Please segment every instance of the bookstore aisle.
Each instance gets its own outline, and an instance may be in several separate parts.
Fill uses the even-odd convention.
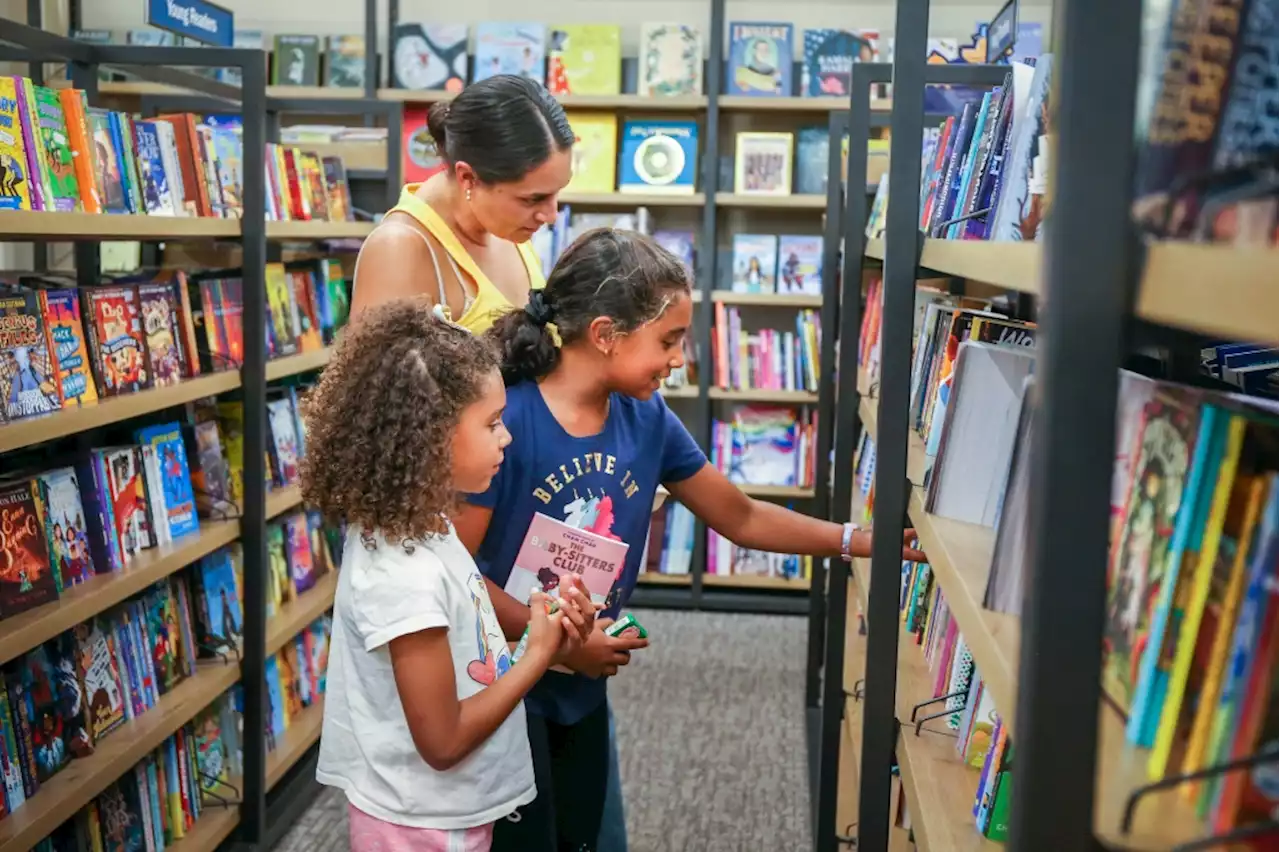
[[[758,852],[796,852],[811,849],[802,706],[805,622],[795,617],[643,610],[636,613],[651,633],[654,642],[610,683],[610,694],[617,721],[622,778],[627,810],[629,852]],[[298,820],[274,852],[346,852],[346,803],[340,794],[325,791]],[[715,654],[691,654],[697,648],[714,649]]]

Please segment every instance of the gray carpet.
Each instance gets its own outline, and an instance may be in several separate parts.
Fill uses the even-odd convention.
[[[618,724],[619,746],[631,852],[801,852],[810,848],[803,701],[806,621],[802,618],[641,610],[637,615],[655,642],[610,684],[610,693]],[[335,852],[346,849],[345,800],[333,790],[324,792],[277,847],[275,852]]]

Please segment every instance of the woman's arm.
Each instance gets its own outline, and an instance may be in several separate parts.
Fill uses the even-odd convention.
[[[372,232],[363,243],[357,261],[351,313],[353,318],[366,308],[400,298],[425,297],[432,305],[438,300],[439,288],[426,237],[411,224],[393,218],[386,221]]]
[[[686,480],[665,484],[673,497],[687,507],[708,526],[740,547],[764,551],[825,557],[842,555],[843,526],[799,513],[771,503],[750,498],[709,463]],[[871,548],[871,534],[869,530],[854,532],[850,547],[852,556],[869,557]],[[903,546],[903,558],[915,561],[928,561],[921,550]],[[904,541],[915,534],[909,530],[904,533]]]

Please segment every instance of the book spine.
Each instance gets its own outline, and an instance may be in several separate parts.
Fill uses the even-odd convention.
[[[43,147],[37,145],[38,125],[31,95],[31,82],[25,78],[14,77],[15,91],[19,121],[23,138],[23,145],[26,156],[27,181],[30,191],[32,210],[39,211],[52,209],[52,199],[46,170],[43,163]]]

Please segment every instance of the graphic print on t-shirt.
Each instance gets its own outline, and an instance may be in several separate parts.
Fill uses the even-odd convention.
[[[511,663],[509,646],[501,630],[485,584],[478,572],[473,572],[468,579],[468,592],[476,613],[475,628],[478,657],[467,665],[467,673],[472,680],[487,687],[510,669]]]

